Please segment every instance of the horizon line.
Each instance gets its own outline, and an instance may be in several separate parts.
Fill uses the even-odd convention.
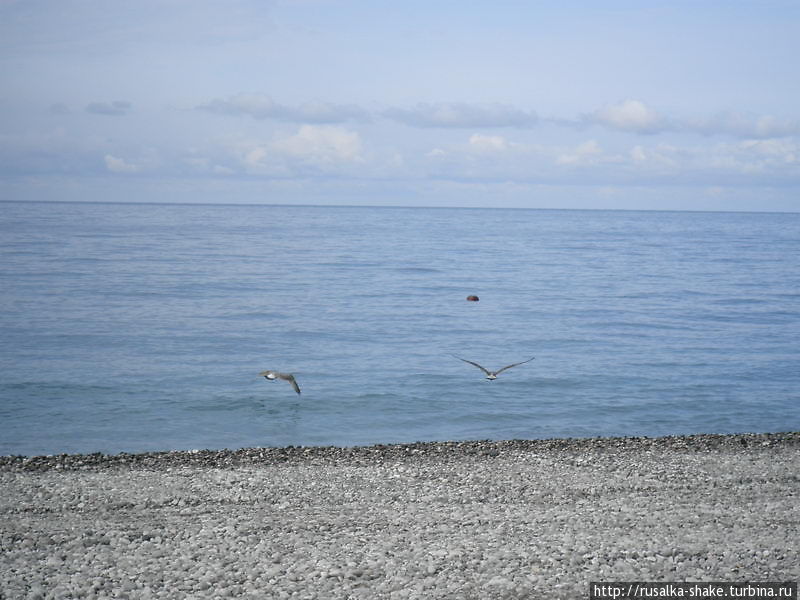
[[[796,211],[776,210],[744,210],[730,209],[724,210],[702,209],[647,208],[559,207],[488,206],[430,205],[378,204],[337,204],[246,202],[206,202],[198,201],[182,202],[178,201],[84,200],[26,200],[0,199],[0,203],[33,204],[75,204],[98,205],[201,206],[235,206],[303,208],[366,208],[389,209],[480,210],[557,211],[627,212],[710,213],[763,214],[800,214],[800,210]]]

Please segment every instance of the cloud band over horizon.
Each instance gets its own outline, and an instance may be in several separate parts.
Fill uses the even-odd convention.
[[[571,0],[559,6],[480,2],[460,7],[456,20],[449,4],[435,5],[412,0],[401,9],[381,10],[362,0],[331,1],[178,0],[168,5],[152,0],[124,7],[90,0],[45,0],[37,4],[11,0],[0,4],[0,68],[6,84],[0,99],[0,199],[117,196],[97,189],[126,190],[127,197],[189,198],[207,196],[250,201],[350,203],[356,197],[378,203],[588,206],[746,208],[800,211],[800,106],[791,59],[800,48],[800,9],[779,1],[694,5],[682,0],[668,6],[637,6],[618,0],[600,6]]]

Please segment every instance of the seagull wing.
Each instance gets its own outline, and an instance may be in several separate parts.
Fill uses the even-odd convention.
[[[452,355],[453,357],[458,359],[464,362],[472,365],[478,368],[484,372],[487,376],[492,374],[491,373],[491,372],[479,364],[475,362],[471,361]]]
[[[290,382],[295,392],[299,395],[301,392],[299,387],[293,375],[280,373],[281,374],[277,374],[280,378]]]
[[[299,395],[301,394],[301,391],[298,384],[293,376],[289,376],[289,380],[295,392]]]
[[[534,360],[535,357],[533,357],[529,359],[521,362],[511,364],[503,367],[497,371],[496,370],[496,374],[498,374],[506,370],[519,365],[524,364],[533,360]]]

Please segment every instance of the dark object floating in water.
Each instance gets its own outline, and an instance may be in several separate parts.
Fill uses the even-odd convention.
[[[282,379],[288,381],[292,386],[294,390],[297,394],[301,394],[300,389],[293,375],[292,374],[282,373],[270,370],[266,370],[258,374],[269,380],[274,381],[278,379]]]
[[[478,296],[474,295],[470,295],[465,299],[468,301],[472,301],[476,302],[480,300],[479,299]]]
[[[492,371],[485,368],[479,364],[475,362],[471,361],[452,355],[453,357],[470,364],[478,368],[486,374],[486,379],[491,380],[496,379],[499,374],[504,371],[513,367],[532,361],[535,357],[529,359],[521,362],[515,363],[505,366],[500,369],[496,371]]]

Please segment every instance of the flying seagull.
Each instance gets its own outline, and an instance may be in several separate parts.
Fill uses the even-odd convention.
[[[292,386],[294,390],[298,395],[302,393],[293,375],[292,374],[282,373],[270,370],[259,373],[260,376],[263,376],[270,381],[274,381],[278,379],[282,379],[288,381]]]
[[[535,358],[535,356],[527,360],[521,362],[515,363],[505,366],[500,369],[496,371],[491,371],[487,369],[479,364],[475,362],[471,361],[452,355],[453,357],[463,361],[474,366],[478,368],[486,374],[486,379],[491,380],[496,379],[499,374],[504,371],[513,367],[529,362]]]

